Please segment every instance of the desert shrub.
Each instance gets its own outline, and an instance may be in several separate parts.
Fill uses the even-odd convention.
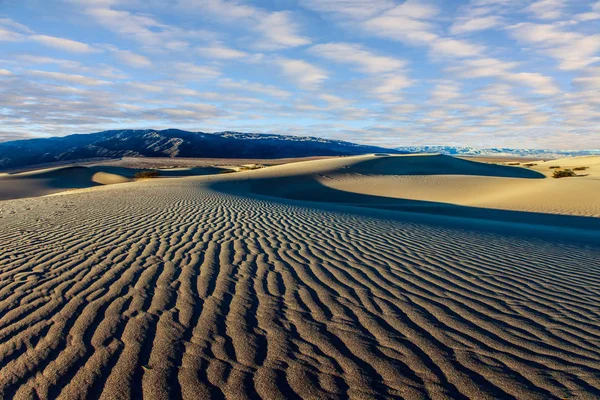
[[[560,166],[550,166],[549,169],[556,169],[560,168]]]
[[[220,174],[225,174],[237,172],[235,170],[231,169],[224,169],[220,171]]]
[[[239,167],[239,171],[247,171],[259,169],[263,168],[263,166],[259,165],[247,165]]]
[[[590,167],[584,166],[580,167],[576,167],[572,169],[575,171],[583,171],[588,169]]]
[[[507,165],[511,166],[516,165],[520,165],[520,163],[516,162],[512,162],[514,163],[508,163]]]
[[[523,165],[526,167],[530,167],[535,166],[538,164],[532,163],[528,163]]]
[[[552,177],[557,178],[572,177],[577,176],[571,169],[566,169],[562,170],[555,170]]]
[[[146,170],[138,172],[134,175],[135,179],[146,179],[155,178],[159,176],[159,172],[155,170]]]

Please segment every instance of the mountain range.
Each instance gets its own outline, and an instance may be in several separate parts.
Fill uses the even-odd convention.
[[[87,134],[78,134],[61,137],[30,139],[0,143],[0,169],[16,168],[39,164],[99,158],[146,157],[233,158],[261,159],[318,156],[336,156],[381,153],[403,154],[408,153],[438,153],[448,155],[483,156],[510,156],[544,158],[556,158],[589,155],[600,155],[600,150],[561,150],[539,149],[488,148],[450,146],[404,146],[393,149],[363,145],[342,141],[311,137],[238,132],[230,131],[211,133],[186,131],[177,129],[154,130],[150,129],[140,130],[126,129],[124,130],[112,130]]]
[[[213,133],[193,132],[175,129],[157,130],[127,130],[113,130],[87,134],[78,134],[61,137],[44,138],[15,141],[0,143],[0,169],[6,169],[53,162],[99,158],[141,157],[241,158],[260,159],[317,156],[335,156],[374,153],[402,153],[401,151],[379,147],[361,145],[348,142],[314,137],[304,137],[268,134],[233,132],[229,131]]]
[[[483,148],[469,147],[447,146],[402,146],[395,149],[406,153],[438,153],[448,155],[479,156],[499,156],[504,157],[508,156],[523,157],[555,158],[568,157],[591,155],[600,155],[600,150],[563,150],[541,149],[525,149],[503,148]]]

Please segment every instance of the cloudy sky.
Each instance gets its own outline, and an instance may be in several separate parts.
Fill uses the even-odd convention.
[[[389,146],[439,144],[492,147],[600,149],[600,0],[406,0],[261,0],[0,0],[0,141],[91,132],[119,128],[176,128],[206,131],[232,130],[316,136]]]

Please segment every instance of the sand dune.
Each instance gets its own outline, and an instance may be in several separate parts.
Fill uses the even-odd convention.
[[[0,174],[0,201],[3,200],[43,196],[77,189],[97,187],[97,186],[131,182],[135,181],[135,174],[144,169],[123,167],[116,165],[109,165],[115,162],[105,162],[99,164],[87,166],[65,166],[8,174]],[[222,173],[223,168],[204,166],[198,167],[158,169],[160,178],[196,176]]]
[[[237,159],[230,159],[162,158],[125,157],[117,160],[101,160],[83,161],[75,164],[66,161],[66,165],[38,166],[0,173],[0,201],[11,199],[34,197],[60,193],[73,190],[134,181],[136,173],[145,170],[157,170],[160,178],[199,176],[217,174],[228,171],[235,172],[257,166],[276,165],[295,162],[299,160],[313,160],[327,158],[323,157],[290,158],[267,160]]]
[[[385,157],[362,156],[284,165],[260,172],[264,180],[253,183],[253,192],[294,199],[335,202],[367,206],[422,211],[437,210],[441,212],[473,215],[473,208],[508,210],[527,212],[600,217],[600,157],[581,157],[541,163],[532,168],[527,168],[488,164],[439,155]],[[577,172],[583,176],[574,178],[558,179],[549,178],[553,171],[549,167],[562,162],[565,167],[588,166],[587,170]],[[464,212],[455,206],[468,206]],[[292,178],[295,184],[286,184]]]
[[[120,183],[127,182],[131,180],[122,175],[112,173],[80,166],[69,166],[67,167],[60,167],[13,174],[5,174],[0,177],[0,200],[15,199],[20,198],[41,196],[61,192],[67,190],[91,187],[101,185]]]
[[[369,189],[370,178],[402,182],[402,174],[418,174],[429,179],[445,178],[546,182],[533,171],[491,165],[455,163],[452,159],[428,157],[404,159],[370,156],[306,162],[226,175],[141,181],[130,184],[106,186],[59,196],[0,201],[0,398],[214,399],[344,399],[395,398],[418,399],[596,399],[600,391],[600,230],[583,230],[391,211],[379,205],[380,182]],[[337,198],[324,198],[325,190],[305,199],[308,189],[330,188]],[[447,175],[449,166],[462,175]],[[351,190],[364,197],[352,199]]]

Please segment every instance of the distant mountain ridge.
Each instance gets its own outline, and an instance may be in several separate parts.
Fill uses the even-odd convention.
[[[144,157],[239,158],[281,158],[315,156],[329,156],[352,155],[372,153],[401,153],[401,151],[374,146],[366,146],[342,141],[311,137],[304,137],[227,131],[214,133],[192,132],[177,129],[155,130],[150,129],[142,130],[125,129],[86,134],[78,134],[60,137],[33,139],[0,143],[0,169],[5,169],[52,162],[95,158]]]
[[[509,156],[530,157],[553,158],[593,155],[600,155],[600,150],[562,150],[540,149],[524,149],[502,148],[481,148],[471,147],[449,146],[402,146],[395,149],[401,151],[411,153],[438,153],[448,155],[481,156]]]

